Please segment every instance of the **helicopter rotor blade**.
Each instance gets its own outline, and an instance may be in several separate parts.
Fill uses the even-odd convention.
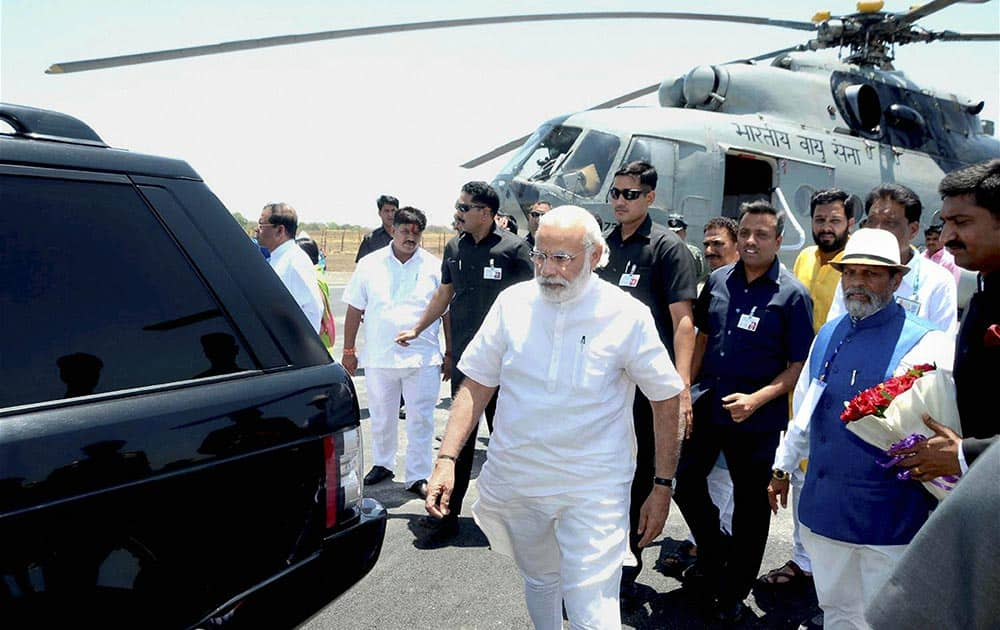
[[[471,169],[477,167],[514,150],[521,146],[530,138],[531,134],[527,134],[497,147],[460,165],[461,168]]]
[[[516,149],[529,139],[531,134],[527,134],[503,144],[460,165],[461,168],[472,169]],[[590,107],[586,111],[611,108],[657,91],[660,84],[656,83],[627,93]],[[775,57],[786,52],[803,50],[807,47],[801,45],[797,45],[746,58],[728,61],[722,65],[752,62]]]
[[[1000,33],[960,33],[945,31],[946,32],[934,33],[932,39],[936,41],[1000,41]]]
[[[516,149],[529,139],[531,134],[527,134],[503,144],[460,165],[461,168],[472,169]],[[583,111],[611,108],[623,103],[628,102],[657,91],[660,84],[656,83],[627,93],[588,108]]]
[[[787,52],[808,50],[808,45],[799,45],[788,47],[746,58],[742,58],[725,62],[721,65],[726,65],[742,63],[747,63],[772,58]]]
[[[440,20],[345,29],[232,41],[213,44],[53,64],[45,72],[49,74],[62,74],[171,60],[327,40],[351,38],[391,33],[498,24],[579,20],[636,19],[665,19],[740,23],[810,31],[816,31],[816,25],[811,22],[771,19],[762,17],[682,12],[584,12],[503,16]]]
[[[932,0],[931,2],[914,8],[899,18],[899,23],[904,26],[910,25],[917,21],[952,5],[964,1],[962,0]]]

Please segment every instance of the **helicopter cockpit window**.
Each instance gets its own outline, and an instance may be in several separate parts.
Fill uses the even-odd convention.
[[[528,140],[501,171],[500,175],[515,176],[532,181],[540,181],[548,179],[556,166],[567,154],[583,130],[579,128],[559,125],[546,124],[537,129]]]
[[[553,183],[574,194],[583,197],[594,197],[603,188],[603,183],[609,174],[620,146],[620,142],[617,136],[590,129],[561,165],[556,165]]]

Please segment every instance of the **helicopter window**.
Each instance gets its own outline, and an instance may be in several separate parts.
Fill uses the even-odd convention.
[[[601,189],[620,147],[620,142],[617,136],[601,132],[590,130],[570,153],[561,166],[556,166],[556,175],[554,184],[574,194],[584,197],[594,197]]]
[[[664,139],[646,136],[634,136],[623,160],[623,164],[638,160],[649,162],[656,169],[658,176],[657,192],[658,191],[657,201],[673,207],[671,203],[674,191],[674,177],[676,156],[678,149],[677,143]]]
[[[722,214],[727,217],[738,219],[740,205],[745,202],[760,200],[770,201],[773,184],[773,173],[771,165],[767,161],[731,155],[726,155]]]
[[[517,176],[534,181],[544,180],[549,178],[558,162],[565,157],[583,130],[581,128],[547,124],[540,127],[504,168],[500,173],[512,176]]]

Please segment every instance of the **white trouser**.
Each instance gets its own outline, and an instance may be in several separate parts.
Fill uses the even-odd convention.
[[[519,497],[503,486],[496,491],[483,484],[478,485],[479,498],[472,508],[474,518],[489,539],[493,550],[513,558],[523,576],[526,605],[536,630],[562,630],[561,603],[565,603],[571,629],[621,629],[619,593],[623,560],[628,552],[629,483],[610,486],[603,492],[586,495],[568,494],[540,497]]]
[[[792,560],[798,565],[800,569],[807,573],[812,573],[812,565],[810,557],[802,543],[801,536],[801,528],[798,516],[798,511],[799,501],[804,483],[805,473],[797,466],[790,476],[790,490],[792,502],[793,542],[793,551]]]
[[[398,442],[399,403],[401,393],[406,405],[406,419],[407,439],[404,484],[410,484],[429,477],[432,469],[434,420],[433,413],[439,397],[440,385],[440,365],[413,368],[369,368],[365,370],[369,409],[371,421],[373,464],[395,471]]]
[[[729,535],[732,531],[732,519],[734,503],[733,498],[733,485],[729,470],[717,464],[713,467],[706,479],[710,497],[714,505],[719,509],[721,529]],[[693,534],[690,532],[687,540],[693,544],[696,544]]]
[[[813,561],[813,575],[819,604],[824,612],[824,630],[869,629],[864,617],[864,611],[878,590],[891,574],[893,569],[905,550],[907,545],[865,545],[842,542],[813,533],[808,527],[801,525],[801,536],[804,544]]]

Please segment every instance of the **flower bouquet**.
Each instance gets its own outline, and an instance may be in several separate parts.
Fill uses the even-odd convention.
[[[861,392],[846,404],[841,419],[849,430],[866,442],[883,450],[888,456],[890,450],[904,446],[911,446],[934,434],[923,422],[923,414],[927,414],[938,422],[961,434],[954,384],[950,374],[935,369],[934,365],[924,364],[910,368],[902,374]],[[957,482],[959,477],[945,476],[924,483],[925,488],[938,500],[944,499]],[[888,468],[899,462],[900,457],[894,457],[879,464]],[[908,480],[910,475],[907,469],[896,476],[902,480]]]

